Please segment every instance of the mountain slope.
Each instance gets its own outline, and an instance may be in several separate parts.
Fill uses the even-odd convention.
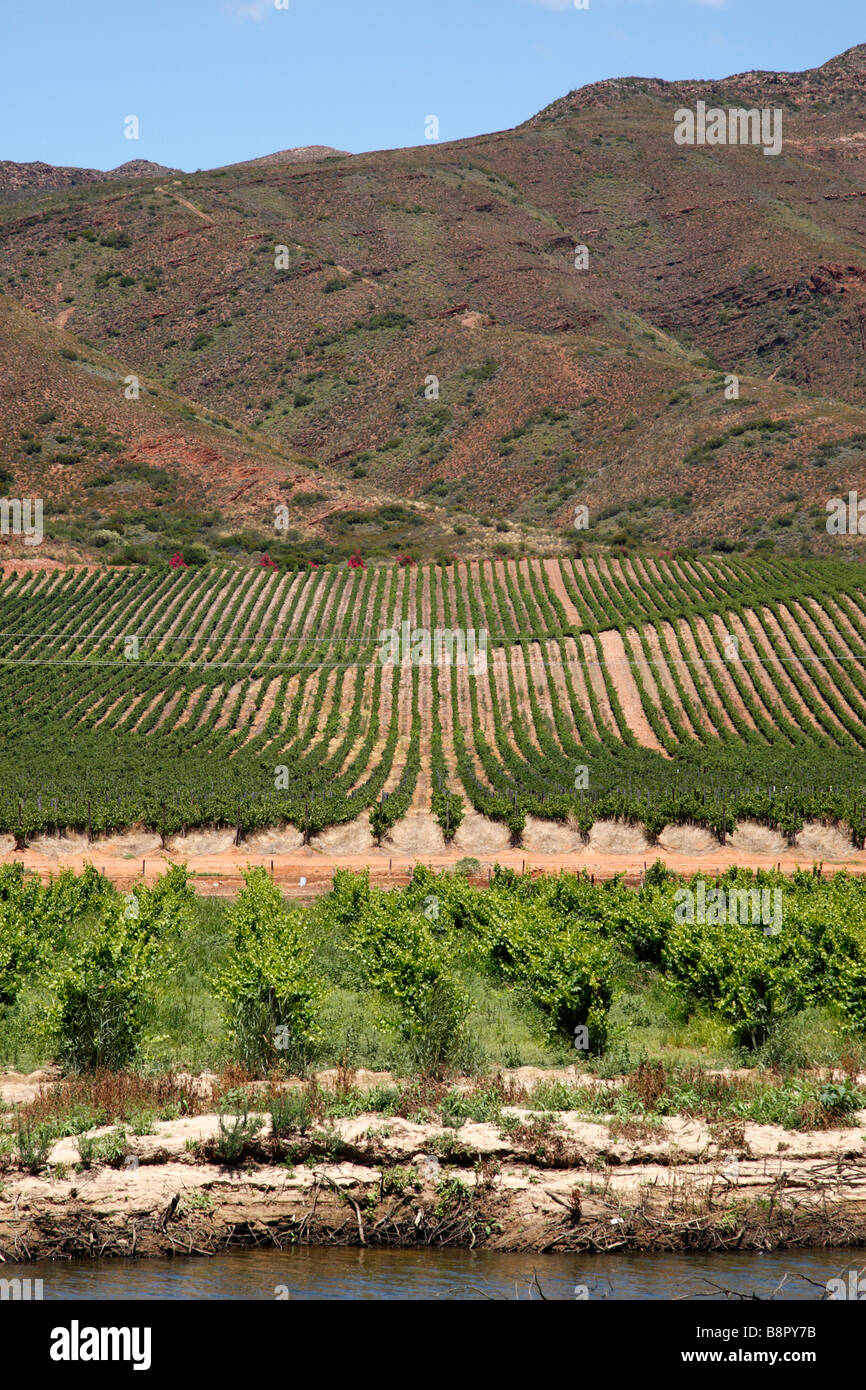
[[[352,485],[322,474],[313,461],[280,449],[144,376],[138,380],[138,397],[129,368],[114,357],[87,347],[69,332],[45,323],[6,296],[0,296],[0,491],[5,496],[43,499],[46,538],[38,552],[20,536],[3,536],[3,558],[49,556],[74,559],[78,547],[103,558],[167,557],[176,550],[203,543],[216,555],[268,548],[277,559],[301,552],[315,559],[337,559],[357,546],[357,533],[340,521],[356,515],[360,498]],[[442,522],[431,509],[412,513],[412,521],[442,545]],[[376,533],[391,533],[394,528],[381,518]],[[393,500],[386,495],[376,500],[386,511]],[[276,507],[285,508],[276,527]]]
[[[782,548],[831,547],[820,520],[826,498],[866,484],[864,464],[866,361],[866,193],[866,46],[803,74],[749,73],[711,83],[619,79],[573,92],[514,130],[447,144],[291,163],[279,155],[206,173],[67,189],[0,209],[0,284],[33,312],[65,323],[81,337],[279,448],[314,457],[326,477],[347,479],[371,508],[382,494],[439,504],[455,549],[497,538],[547,543],[549,527],[572,540],[575,503],[590,507],[588,539],[642,539],[669,544],[771,540]],[[718,106],[768,104],[783,111],[783,149],[775,158],[752,146],[686,147],[674,143],[674,111],[699,100]],[[740,377],[740,399],[725,398],[726,376]],[[574,268],[577,244],[588,249],[588,269]],[[541,529],[506,535],[512,523]]]
[[[138,159],[129,161],[110,171],[50,165],[42,162],[19,163],[0,160],[0,200],[15,197],[20,198],[38,192],[95,183],[111,182],[120,179],[151,178],[155,176],[162,176],[179,171],[145,160]]]

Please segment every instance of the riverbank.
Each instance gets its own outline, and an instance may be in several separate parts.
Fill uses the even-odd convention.
[[[849,1114],[837,1127],[812,1130],[684,1115],[618,1120],[612,1105],[625,1080],[596,1081],[593,1086],[610,1096],[610,1109],[592,1117],[534,1102],[532,1087],[549,1084],[553,1076],[527,1068],[494,1079],[506,1098],[491,1121],[409,1117],[376,1110],[339,1116],[325,1114],[276,1134],[264,1088],[247,1092],[227,1121],[225,1105],[148,1125],[149,1133],[126,1133],[105,1125],[87,1132],[85,1146],[74,1136],[55,1141],[34,1173],[7,1159],[0,1177],[0,1256],[7,1263],[45,1259],[206,1255],[233,1248],[320,1245],[407,1248],[445,1246],[513,1252],[741,1251],[866,1245],[866,1109]],[[47,1095],[45,1077],[7,1077],[0,1079],[3,1099],[30,1103]],[[248,1112],[249,1134],[228,1163],[226,1136]],[[319,1077],[316,1094],[338,1099],[345,1077],[333,1073]],[[382,1078],[353,1077],[375,1097]],[[577,1079],[571,1069],[555,1074],[561,1083]],[[477,1083],[464,1083],[467,1095],[482,1094]]]

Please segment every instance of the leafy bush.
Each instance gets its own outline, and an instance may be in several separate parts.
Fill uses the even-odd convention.
[[[104,234],[99,239],[99,245],[115,249],[119,249],[128,248],[131,244],[129,236],[125,231],[119,230],[115,230]],[[86,232],[81,234],[86,237]]]
[[[54,1140],[54,1134],[50,1125],[33,1125],[19,1116],[16,1137],[19,1161],[23,1167],[32,1173],[37,1172],[45,1163]]]
[[[50,961],[54,948],[60,944],[65,932],[81,914],[110,901],[114,894],[109,882],[89,866],[79,875],[67,869],[43,888],[35,877],[25,876],[22,863],[0,865],[0,1003],[13,1003],[29,976],[44,962]]]
[[[22,985],[41,955],[41,942],[30,912],[23,910],[20,903],[0,900],[0,1005],[14,1002]]]
[[[459,1091],[452,1091],[440,1102],[439,1111],[444,1125],[458,1129],[467,1119],[479,1123],[490,1122],[497,1123],[501,1117],[502,1098],[498,1090],[493,1086],[467,1095]]]
[[[467,1048],[466,1028],[470,999],[457,979],[453,949],[446,940],[436,937],[422,912],[416,912],[396,894],[370,896],[351,933],[351,948],[362,963],[364,974],[370,985],[398,1008],[398,1028],[414,1062],[422,1071],[437,1074],[457,1063]]]
[[[67,1072],[93,1071],[102,1068],[121,1070],[131,1062],[136,1052],[144,1019],[149,963],[131,939],[123,923],[108,922],[77,951],[71,963],[52,982],[57,998],[50,1015],[50,1027],[54,1040],[54,1057]]]
[[[229,915],[234,931],[234,949],[216,982],[216,993],[226,1004],[225,1017],[238,1061],[253,1074],[263,1074],[279,1063],[301,1071],[309,1062],[320,1040],[317,1016],[324,988],[311,967],[312,952],[305,938],[303,913],[287,908],[279,891],[263,869],[253,869],[245,875],[245,885]]]
[[[361,329],[372,331],[384,328],[401,328],[411,326],[414,320],[399,311],[385,311],[371,315],[367,320],[359,320],[355,326]]]
[[[477,858],[471,857],[463,857],[454,865],[454,872],[467,878],[471,876],[478,875],[481,871],[481,863]]]
[[[48,978],[55,997],[48,1013],[48,1029],[53,1042],[55,1059],[69,1072],[90,1072],[104,1068],[119,1071],[133,1061],[168,945],[189,918],[192,891],[185,870],[174,865],[152,889],[141,888],[128,902],[116,897],[101,903],[100,918],[94,930],[75,946],[67,960]]]
[[[81,1133],[76,1138],[76,1146],[79,1152],[80,1166],[84,1169],[89,1169],[95,1163],[103,1163],[112,1168],[120,1168],[128,1153],[128,1135],[122,1126],[103,1136],[91,1136]]]
[[[858,1109],[862,1102],[862,1096],[850,1079],[846,1078],[844,1082],[839,1083],[835,1082],[829,1083],[819,1092],[818,1097],[819,1104],[826,1110],[833,1114],[840,1115],[848,1114]]]

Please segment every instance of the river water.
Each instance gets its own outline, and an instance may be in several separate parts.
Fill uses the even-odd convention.
[[[866,1270],[866,1251],[822,1249],[761,1254],[676,1255],[672,1254],[597,1255],[561,1254],[540,1255],[461,1250],[400,1250],[312,1247],[282,1251],[239,1251],[203,1258],[38,1262],[4,1267],[6,1277],[42,1279],[44,1300],[123,1299],[275,1300],[286,1299],[373,1300],[575,1299],[650,1300],[725,1300],[724,1289],[740,1296],[812,1301],[825,1296],[826,1280]]]

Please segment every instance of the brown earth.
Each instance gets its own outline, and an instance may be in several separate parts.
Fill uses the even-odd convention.
[[[607,667],[610,669],[620,704],[628,726],[641,745],[659,751],[661,746],[648,721],[641,702],[640,696],[625,649],[621,634],[616,630],[601,633],[599,638]]]
[[[560,824],[527,817],[526,844],[511,848],[508,828],[469,811],[450,845],[444,846],[440,829],[429,815],[405,817],[377,849],[366,817],[312,836],[310,847],[299,846],[293,829],[258,832],[235,847],[233,831],[197,831],[170,839],[170,849],[138,853],[132,849],[133,839],[119,837],[121,852],[109,851],[98,841],[88,846],[85,837],[40,837],[38,847],[15,852],[11,835],[0,844],[0,862],[19,862],[45,879],[61,866],[79,871],[90,862],[122,888],[142,880],[141,859],[146,882],[153,882],[171,862],[187,862],[200,892],[232,896],[239,891],[246,868],[260,866],[271,870],[287,895],[301,898],[329,891],[335,870],[369,871],[377,886],[405,883],[419,861],[444,872],[466,857],[478,858],[482,883],[497,863],[535,874],[585,871],[601,879],[624,873],[628,882],[639,883],[648,865],[659,858],[676,874],[717,873],[735,865],[752,869],[781,867],[783,872],[824,863],[855,873],[866,873],[866,851],[853,850],[844,830],[808,823],[792,848],[772,829],[746,821],[722,845],[699,826],[668,826],[652,844],[642,826],[597,821],[585,844],[578,832]]]
[[[41,162],[19,163],[7,160],[0,160],[0,195],[17,194],[101,182],[113,182],[120,178],[150,178],[180,171],[145,160],[130,161],[110,171],[103,171],[86,168],[52,166]]]

